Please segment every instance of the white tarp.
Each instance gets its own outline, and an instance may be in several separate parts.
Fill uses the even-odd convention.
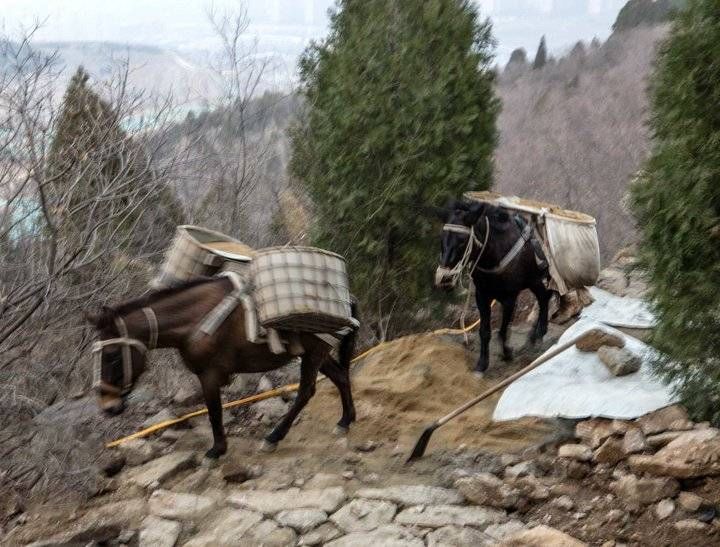
[[[594,320],[614,327],[643,329],[652,328],[655,322],[655,318],[648,305],[640,299],[627,297],[619,297],[597,287],[590,287],[589,290],[594,300],[593,304],[584,308],[581,314],[581,318]]]
[[[494,411],[493,420],[500,421],[516,419],[526,416],[575,418],[598,417],[632,419],[677,402],[669,387],[652,376],[648,359],[654,350],[639,340],[596,321],[582,318],[561,336],[559,344],[589,329],[600,328],[624,338],[627,349],[643,357],[641,369],[636,373],[621,377],[614,377],[594,352],[588,353],[581,352],[573,346],[516,381],[505,390]]]

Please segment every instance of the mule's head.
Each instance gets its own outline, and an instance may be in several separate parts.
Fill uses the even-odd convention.
[[[458,276],[451,273],[458,266],[465,255],[471,242],[472,230],[484,213],[486,205],[478,202],[469,203],[454,201],[447,207],[438,211],[438,215],[445,224],[442,231],[440,262],[436,272],[434,287],[447,290],[454,288]]]
[[[93,346],[93,386],[97,393],[99,407],[109,415],[117,415],[123,412],[125,405],[125,397],[132,389],[136,381],[145,370],[146,360],[146,349],[144,344],[128,336],[124,322],[111,308],[103,307],[98,312],[86,313],[84,318],[97,330],[98,339]]]

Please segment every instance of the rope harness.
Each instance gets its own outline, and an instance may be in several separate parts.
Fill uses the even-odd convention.
[[[489,219],[485,216],[485,237],[482,244],[475,233],[474,226],[470,227],[456,224],[445,224],[442,231],[452,232],[467,235],[469,236],[463,255],[456,265],[452,268],[440,266],[437,268],[435,279],[436,285],[440,285],[446,278],[450,278],[450,282],[452,287],[456,286],[457,282],[470,262],[474,248],[476,247],[480,250],[472,268],[467,272],[471,275],[486,248],[490,232]]]
[[[134,348],[144,355],[149,350],[156,349],[159,333],[157,318],[152,308],[146,307],[142,309],[149,326],[148,345],[136,339],[129,336],[126,324],[121,317],[115,317],[114,322],[120,336],[115,338],[95,342],[92,347],[91,352],[93,356],[93,389],[113,393],[117,395],[126,395],[131,389],[133,384],[132,365],[132,353],[130,349]],[[102,380],[102,355],[104,348],[112,345],[119,345],[121,349],[121,359],[123,376],[122,387],[118,388]]]

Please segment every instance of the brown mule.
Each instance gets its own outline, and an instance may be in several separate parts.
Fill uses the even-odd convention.
[[[232,374],[265,372],[287,365],[293,356],[272,353],[267,345],[249,342],[246,337],[244,311],[239,305],[213,334],[197,336],[197,328],[203,320],[234,288],[229,278],[200,278],[172,288],[151,292],[144,296],[113,307],[104,307],[97,313],[90,313],[85,317],[99,331],[100,339],[93,348],[96,361],[95,383],[101,408],[109,414],[116,415],[124,411],[124,398],[146,368],[146,351],[156,348],[177,348],[188,369],[198,376],[208,411],[214,441],[206,456],[214,459],[225,453],[227,446],[223,424],[220,387],[228,384]],[[301,410],[314,395],[318,372],[325,374],[338,388],[342,405],[342,416],[337,425],[344,432],[356,418],[350,386],[349,367],[357,333],[353,329],[341,338],[337,361],[331,356],[331,346],[313,334],[301,333],[298,338],[304,349],[302,359],[300,385],[295,401],[287,413],[265,439],[265,448],[272,449],[284,438]],[[357,312],[353,304],[353,318]]]

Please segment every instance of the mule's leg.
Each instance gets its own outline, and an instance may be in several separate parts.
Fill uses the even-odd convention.
[[[549,303],[552,293],[541,283],[539,283],[530,287],[538,302],[539,308],[538,317],[534,326],[530,333],[529,340],[530,344],[535,344],[541,340],[547,332],[548,324]]]
[[[347,432],[351,423],[355,421],[356,415],[352,396],[350,383],[349,370],[340,366],[333,361],[326,360],[320,370],[324,374],[331,380],[338,390],[340,395],[343,413],[341,418],[336,427],[336,431],[343,434]]]
[[[490,298],[480,292],[476,292],[476,302],[480,315],[481,321],[479,329],[480,345],[480,354],[475,369],[476,374],[482,375],[488,367],[489,363],[489,347],[491,335],[491,302]]]
[[[310,355],[306,355],[302,360],[301,369],[300,385],[294,403],[286,414],[272,431],[266,436],[263,450],[268,451],[273,451],[278,442],[284,438],[298,415],[315,393],[315,387],[318,371],[317,360]]]
[[[508,361],[512,361],[513,357],[513,353],[512,349],[507,342],[508,341],[509,327],[513,318],[516,305],[517,295],[514,295],[505,299],[501,302],[503,309],[502,321],[499,333],[499,337],[501,341],[503,353],[503,360]]]
[[[211,374],[200,376],[200,380],[204,397],[213,434],[213,446],[206,452],[205,456],[209,458],[215,459],[226,453],[227,445],[225,433],[223,425],[223,412],[220,393],[220,382]]]

